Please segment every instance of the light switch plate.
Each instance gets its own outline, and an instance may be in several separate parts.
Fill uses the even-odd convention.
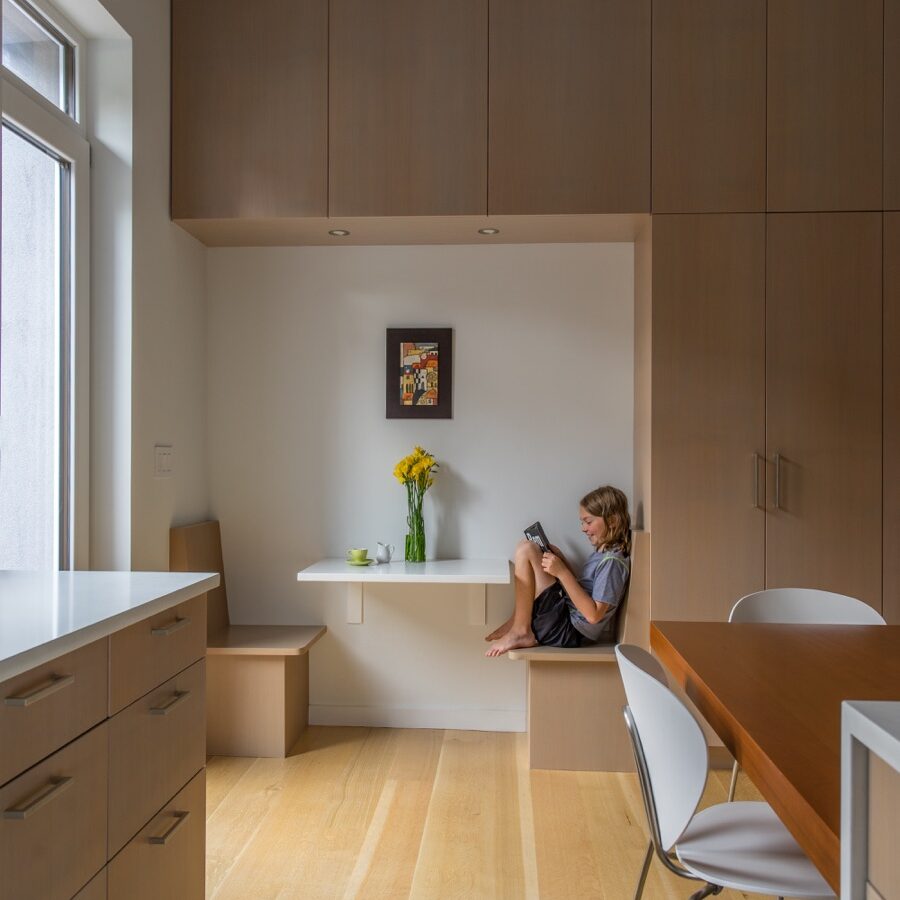
[[[154,446],[154,477],[161,478],[171,477],[173,473],[173,449],[172,445],[164,445],[158,444]]]

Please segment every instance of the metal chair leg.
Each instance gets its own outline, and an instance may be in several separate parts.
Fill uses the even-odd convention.
[[[732,802],[734,798],[738,775],[740,771],[740,767],[737,761],[735,761],[733,767],[731,780],[728,795],[728,802]]]
[[[645,883],[648,875],[649,869],[653,854],[653,844],[652,840],[648,845],[639,879],[634,896],[633,900],[641,900]]]
[[[711,884],[707,884],[704,888],[691,895],[690,900],[701,900],[711,895],[718,895],[723,890],[722,886]]]

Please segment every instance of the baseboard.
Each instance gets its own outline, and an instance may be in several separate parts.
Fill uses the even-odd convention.
[[[309,724],[314,725],[332,725],[378,727],[443,729],[506,732],[524,732],[526,728],[526,710],[507,710],[448,708],[412,708],[310,705],[309,707]]]

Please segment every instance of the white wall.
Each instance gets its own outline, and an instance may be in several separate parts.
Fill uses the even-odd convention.
[[[578,528],[577,501],[586,491],[607,481],[632,492],[633,354],[633,248],[631,244],[213,249],[207,253],[209,344],[209,451],[212,511],[221,520],[232,622],[326,624],[330,631],[311,656],[312,721],[504,729],[524,729],[524,664],[483,658],[485,628],[467,625],[464,593],[452,587],[367,589],[364,625],[346,624],[341,586],[299,585],[296,570],[322,557],[341,555],[346,547],[388,540],[401,548],[405,531],[405,492],[390,476],[394,463],[418,442],[436,454],[442,466],[425,503],[430,557],[508,556],[526,524],[540,517],[551,539],[583,558],[588,548]],[[386,326],[453,326],[454,330],[454,418],[445,421],[385,420],[384,349]],[[491,587],[488,593],[490,623],[504,619],[512,607],[512,588]]]

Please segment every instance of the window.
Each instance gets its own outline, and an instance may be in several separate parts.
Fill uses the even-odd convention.
[[[3,0],[2,145],[0,164],[2,223],[0,254],[0,569],[72,569],[75,520],[84,521],[84,511],[76,508],[76,473],[84,470],[85,461],[75,459],[87,424],[86,410],[80,409],[74,376],[80,348],[86,349],[88,190],[89,148],[71,114],[75,107],[74,47],[48,19],[20,0]]]

